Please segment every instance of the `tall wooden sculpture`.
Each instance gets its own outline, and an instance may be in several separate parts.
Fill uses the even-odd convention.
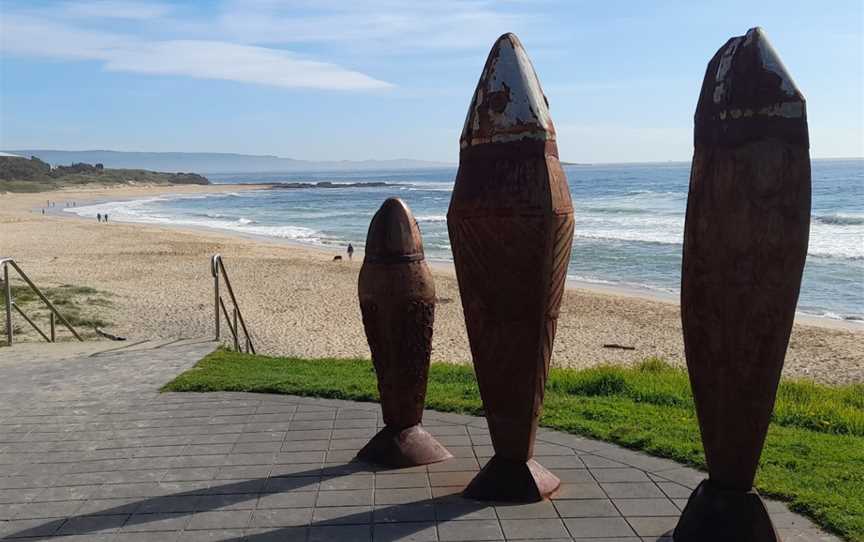
[[[358,289],[363,322],[377,376],[385,427],[357,454],[360,459],[388,466],[401,467],[427,464],[445,460],[453,456],[421,426],[429,369],[435,305],[435,289],[432,276],[425,261],[421,235],[415,219],[406,204],[398,198],[386,199],[371,221],[367,236],[365,259],[360,272]]]
[[[486,500],[536,501],[550,495],[561,484],[557,478],[532,459],[534,442],[570,255],[574,224],[573,211],[566,177],[559,163],[555,131],[537,75],[520,41],[514,34],[505,34],[493,46],[474,94],[461,137],[460,163],[448,215],[448,226],[475,370],[495,451],[495,455],[464,491],[467,497]]]
[[[710,477],[693,492],[675,531],[675,542],[703,542],[724,541],[759,542],[780,540],[760,498],[752,486],[771,415],[793,321],[807,249],[810,214],[810,161],[805,101],[761,29],[756,28],[728,41],[709,62],[695,115],[695,150],[691,173],[684,240],[681,302],[686,356]]]

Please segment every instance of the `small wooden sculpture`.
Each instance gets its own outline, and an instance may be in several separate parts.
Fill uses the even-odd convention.
[[[367,236],[366,251],[359,279],[358,291],[364,326],[377,376],[385,427],[357,454],[360,459],[388,466],[403,467],[439,462],[453,456],[421,426],[429,369],[435,305],[435,289],[432,276],[425,261],[420,231],[410,209],[398,197],[386,200],[371,221]]]

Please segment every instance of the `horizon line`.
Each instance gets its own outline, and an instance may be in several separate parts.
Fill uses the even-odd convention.
[[[454,162],[430,159],[401,157],[397,158],[331,159],[316,159],[294,158],[271,154],[251,154],[236,152],[206,151],[147,151],[137,150],[133,151],[104,149],[60,149],[38,148],[36,149],[23,149],[31,151],[66,152],[104,152],[154,154],[208,154],[274,158],[304,162],[378,162],[409,161],[437,163],[449,167],[458,167],[459,161]],[[612,165],[663,164],[691,163],[691,159],[642,160],[632,161],[572,161],[559,158],[561,164],[577,166]],[[811,160],[864,160],[864,156],[843,156],[815,157],[811,156]],[[0,149],[0,152],[9,153],[14,153],[16,149]]]

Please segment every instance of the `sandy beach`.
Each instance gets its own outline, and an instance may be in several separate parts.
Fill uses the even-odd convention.
[[[92,287],[111,294],[112,305],[100,309],[100,316],[111,324],[106,330],[133,339],[205,336],[213,334],[212,282],[208,258],[217,252],[222,254],[259,353],[311,357],[369,357],[355,291],[362,256],[351,261],[333,261],[333,252],[266,239],[255,239],[223,232],[121,223],[100,224],[59,210],[63,202],[132,199],[172,193],[189,194],[256,189],[252,186],[213,185],[209,186],[127,187],[30,194],[0,194],[0,255],[13,256],[40,286],[76,285]],[[568,288],[563,302],[553,357],[553,366],[583,367],[601,363],[632,363],[655,355],[681,365],[684,361],[679,309],[675,301],[645,294],[627,295],[613,288],[585,288],[579,285]],[[799,318],[793,331],[784,371],[786,377],[806,377],[829,383],[864,382],[864,326],[819,318]],[[455,275],[448,265],[433,265],[439,302],[436,311],[433,362],[471,363]],[[40,211],[47,198],[59,203],[45,216]],[[633,346],[634,350],[603,348],[606,343]]]

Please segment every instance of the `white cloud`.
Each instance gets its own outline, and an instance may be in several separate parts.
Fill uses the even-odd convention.
[[[29,16],[12,14],[3,16],[0,26],[0,50],[5,54],[54,58],[103,61],[107,70],[154,74],[180,75],[198,78],[217,79],[290,88],[311,88],[333,90],[369,90],[389,88],[391,84],[335,64],[308,59],[284,50],[218,41],[186,40],[170,40],[152,41],[124,35],[80,29],[70,25]]]
[[[178,75],[262,84],[290,88],[298,87],[336,90],[357,89],[385,89],[392,85],[355,71],[347,70],[337,65],[304,59],[286,51],[215,41],[174,40],[140,44],[129,50],[120,52],[107,60],[105,69],[142,73]]]
[[[266,0],[226,2],[217,20],[220,30],[235,39],[252,43],[337,43],[366,48],[375,45],[393,53],[421,50],[488,48],[496,37],[506,31],[516,31],[532,22],[532,16],[504,12],[490,8],[491,3],[459,0],[439,0],[434,2],[403,0],[369,0],[362,2],[351,2],[322,0],[315,2],[300,0],[277,2]]]
[[[166,15],[172,11],[172,6],[156,2],[144,2],[117,0],[90,0],[88,1],[72,1],[63,3],[61,7],[63,13],[74,17],[97,18],[108,18],[137,20],[158,18]]]

